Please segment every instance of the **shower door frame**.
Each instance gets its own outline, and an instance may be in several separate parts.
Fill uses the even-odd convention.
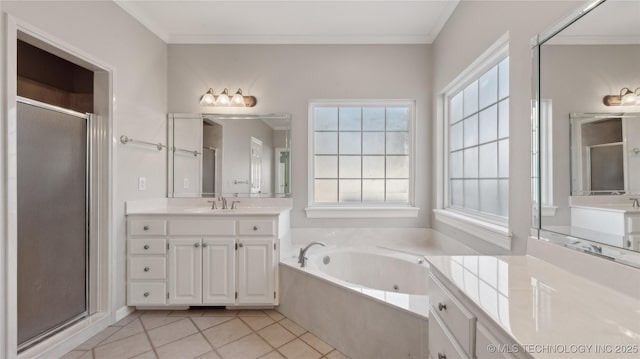
[[[51,336],[63,330],[77,322],[91,315],[92,311],[90,298],[92,281],[90,277],[94,274],[91,270],[90,250],[96,243],[96,238],[92,233],[91,222],[92,190],[91,185],[95,180],[95,174],[92,170],[92,150],[95,146],[94,139],[91,133],[95,131],[95,125],[96,115],[89,113],[81,113],[68,109],[52,105],[28,98],[24,97],[18,96],[16,102],[45,110],[53,111],[85,120],[86,126],[85,187],[85,286],[84,301],[85,309],[83,312],[56,326],[48,329],[44,332],[34,337],[27,340],[23,343],[18,343],[18,352],[24,351]]]

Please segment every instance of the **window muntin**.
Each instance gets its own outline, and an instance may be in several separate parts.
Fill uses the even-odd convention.
[[[412,148],[413,104],[405,101],[401,103],[395,102],[370,104],[344,103],[312,103],[310,111],[313,143],[312,186],[312,203],[320,205],[362,205],[411,204]]]
[[[448,128],[449,138],[448,161],[448,178],[449,207],[489,216],[508,217],[509,137],[509,58],[507,57],[474,80],[461,90],[448,97]]]

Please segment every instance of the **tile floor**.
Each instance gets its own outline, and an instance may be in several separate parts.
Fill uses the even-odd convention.
[[[137,311],[99,333],[65,355],[62,359],[93,359],[112,358],[117,359],[130,358],[143,359],[151,358],[190,359],[194,358],[209,359],[252,359],[256,358],[273,359],[281,358],[300,359],[338,359],[347,357],[309,332],[275,310],[235,310],[209,309],[205,310],[171,311]]]

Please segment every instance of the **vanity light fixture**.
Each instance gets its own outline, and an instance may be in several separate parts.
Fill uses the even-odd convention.
[[[618,95],[606,95],[603,99],[604,104],[608,106],[629,106],[640,105],[640,87],[636,88],[634,92],[629,87],[623,87]]]
[[[200,105],[205,106],[230,107],[254,107],[257,103],[257,99],[253,96],[244,96],[240,87],[230,99],[228,90],[226,87],[220,95],[214,95],[214,89],[210,88],[205,94],[201,96],[200,101]]]

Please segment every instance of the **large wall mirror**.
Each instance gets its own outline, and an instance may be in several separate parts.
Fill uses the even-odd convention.
[[[291,173],[290,138],[291,119],[289,114],[265,115],[180,114],[168,114],[168,133],[168,197],[212,197],[217,196],[256,197],[287,197],[291,195],[290,180]]]
[[[538,115],[535,128],[534,151],[537,182],[535,186],[535,223],[543,237],[552,238],[566,246],[581,250],[636,266],[640,266],[639,256],[632,252],[640,252],[640,211],[635,200],[640,198],[640,1],[616,1],[609,0],[585,3],[585,8],[562,24],[537,38],[534,48],[534,67],[537,71],[535,111]]]

